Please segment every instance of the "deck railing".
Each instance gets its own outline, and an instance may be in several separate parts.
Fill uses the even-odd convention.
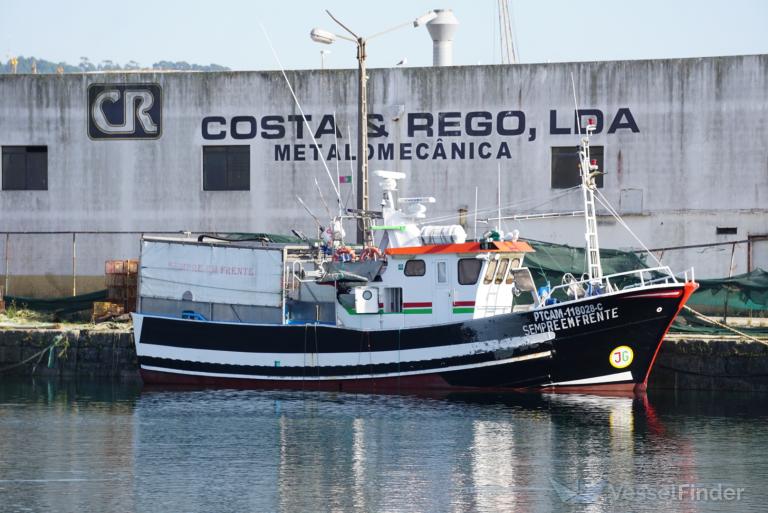
[[[573,280],[554,287],[549,292],[548,297],[552,297],[558,292],[562,292],[572,297],[581,297],[589,295],[594,295],[660,284],[680,283],[668,266],[639,269],[607,275],[598,280],[591,280],[587,278],[579,280]],[[687,270],[684,277],[685,282],[693,281],[693,271],[691,268],[690,276]]]

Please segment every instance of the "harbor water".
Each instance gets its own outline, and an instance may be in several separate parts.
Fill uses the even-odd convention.
[[[0,512],[58,512],[97,513],[120,512],[326,512],[699,511],[763,511],[768,501],[768,395],[654,392],[640,398],[528,393],[495,395],[457,394],[438,396],[343,394],[307,391],[144,390],[137,384],[29,379],[0,381]]]

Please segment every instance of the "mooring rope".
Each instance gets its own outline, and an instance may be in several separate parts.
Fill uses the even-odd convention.
[[[53,343],[40,351],[34,354],[22,361],[5,367],[0,368],[0,373],[19,367],[28,363],[34,359],[39,358],[47,351],[51,351],[55,348],[61,345],[66,349],[67,344],[61,342],[65,342],[65,337],[62,335],[57,335],[55,338]]]
[[[768,346],[768,341],[763,340],[756,338],[725,324],[720,322],[701,313],[686,305],[683,305],[685,309],[691,312],[697,317],[705,321],[717,326],[731,331],[749,340],[757,342]]]

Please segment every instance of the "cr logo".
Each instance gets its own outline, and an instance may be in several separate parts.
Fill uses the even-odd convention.
[[[156,139],[161,136],[162,126],[162,91],[160,85],[156,84],[91,84],[88,88],[88,134],[91,139]]]

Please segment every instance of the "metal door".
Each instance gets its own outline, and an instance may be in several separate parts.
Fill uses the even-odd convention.
[[[450,320],[452,309],[452,299],[451,286],[452,282],[451,269],[446,260],[440,260],[435,263],[435,292],[433,296],[433,311],[436,322],[446,322]]]

